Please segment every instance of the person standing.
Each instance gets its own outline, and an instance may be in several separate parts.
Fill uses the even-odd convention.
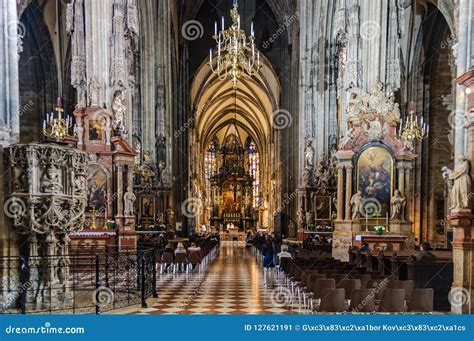
[[[270,237],[267,235],[264,243],[262,247],[263,262],[264,274],[264,287],[273,287],[273,270],[275,266],[274,263],[274,258],[275,252],[274,245]]]

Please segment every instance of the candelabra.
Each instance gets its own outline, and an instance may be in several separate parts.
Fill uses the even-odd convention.
[[[238,13],[238,8],[237,1],[234,1],[233,7],[230,12],[232,20],[232,25],[226,30],[224,30],[224,17],[222,17],[222,29],[218,34],[217,27],[217,22],[215,22],[215,33],[213,37],[217,44],[217,55],[215,63],[213,61],[213,53],[211,48],[209,55],[209,64],[212,72],[218,76],[220,80],[224,80],[228,78],[232,81],[233,87],[236,90],[238,79],[243,75],[250,77],[260,70],[260,55],[254,44],[255,37],[254,34],[253,23],[251,23],[251,34],[247,37],[245,31],[240,28],[240,16]]]
[[[46,118],[43,122],[43,134],[47,137],[52,138],[53,136],[57,140],[69,136],[69,130],[72,125],[72,118],[69,116],[62,117],[64,109],[63,110],[61,100],[59,97],[56,104],[55,111],[57,114],[56,118],[54,112],[46,113]]]
[[[416,140],[421,140],[427,137],[429,130],[429,126],[425,123],[424,123],[422,114],[419,119],[419,117],[415,115],[414,110],[410,110],[409,115],[406,121],[401,120],[400,124],[399,135],[402,140],[406,140],[412,143]]]

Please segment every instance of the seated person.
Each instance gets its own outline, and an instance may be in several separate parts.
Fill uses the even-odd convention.
[[[181,242],[179,242],[175,251],[174,250],[175,255],[179,253],[182,253],[187,254],[187,252],[185,248],[183,243]]]
[[[430,251],[430,244],[427,242],[422,242],[420,246],[420,250],[413,255],[412,258],[417,262],[431,263],[435,261],[436,261],[436,256],[432,253]]]
[[[367,242],[363,242],[361,248],[360,246],[360,250],[361,252],[365,251],[369,251],[370,250],[369,245]]]
[[[191,243],[191,246],[187,248],[188,253],[188,257],[191,253],[196,253],[201,261],[202,259],[201,247],[196,246],[196,244],[195,243]],[[192,264],[192,269],[195,270],[197,264]]]
[[[277,255],[280,261],[281,259],[282,258],[292,258],[291,252],[290,254],[288,251],[288,246],[286,245],[282,245],[281,248],[281,252],[277,254]]]

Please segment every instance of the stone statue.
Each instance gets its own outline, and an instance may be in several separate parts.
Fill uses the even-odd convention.
[[[290,221],[288,228],[288,237],[292,238],[295,237],[296,233],[295,223],[294,225],[293,221]]]
[[[458,163],[454,170],[444,169],[452,183],[451,196],[451,203],[450,210],[469,209],[469,198],[471,190],[470,163],[464,155],[458,155]]]
[[[361,211],[363,200],[362,194],[361,191],[357,191],[351,198],[350,202],[352,209],[352,221],[358,221],[360,218]]]
[[[84,131],[83,122],[82,124],[82,119],[78,119],[75,126],[74,127],[74,132],[76,135],[78,139],[78,145],[83,145]]]
[[[314,218],[313,213],[308,211],[307,213],[306,211],[306,227],[309,228],[309,226],[313,225],[314,221]]]
[[[111,122],[110,118],[107,118],[105,124],[105,129],[104,127],[105,135],[105,139],[106,145],[111,145],[111,135],[112,131]]]
[[[391,199],[391,210],[392,212],[390,220],[401,220],[404,207],[405,207],[406,202],[406,198],[403,197],[398,190],[395,190],[393,195]]]
[[[136,197],[134,193],[129,188],[126,193],[124,195],[124,215],[127,216],[133,216],[134,214],[134,203],[136,199]]]
[[[339,149],[343,149],[345,147],[350,144],[352,144],[353,138],[353,128],[349,128],[346,133],[344,137],[340,140],[339,147]]]
[[[304,150],[305,162],[305,168],[308,169],[314,169],[314,153],[315,153],[314,149],[312,145],[312,140],[309,139],[306,144],[306,146]]]
[[[303,185],[306,187],[313,187],[314,183],[314,181],[313,170],[311,169],[305,168],[303,171]]]
[[[297,216],[298,230],[304,230],[305,226],[305,212],[302,208],[299,212],[298,210]]]
[[[46,168],[41,178],[41,192],[46,193],[61,193],[63,188],[61,182],[60,175],[58,169],[54,166],[51,165]]]
[[[99,91],[101,87],[98,80],[95,76],[93,76],[90,81],[89,84],[90,104],[90,106],[98,106],[99,104]]]
[[[124,132],[125,128],[125,116],[127,109],[122,96],[122,92],[120,91],[116,91],[114,95],[114,98],[112,104],[112,108],[114,115],[114,121],[112,125],[115,130],[119,132]]]

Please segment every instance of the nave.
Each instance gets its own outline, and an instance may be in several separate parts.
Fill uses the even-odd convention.
[[[158,299],[148,306],[150,308],[129,308],[112,312],[122,314],[296,314],[305,312],[298,308],[297,302],[293,305],[289,301],[289,297],[279,293],[277,284],[272,288],[264,288],[263,283],[263,270],[261,264],[257,262],[255,248],[246,248],[242,242],[223,241],[213,263],[202,273],[174,273],[161,275],[157,284]]]

